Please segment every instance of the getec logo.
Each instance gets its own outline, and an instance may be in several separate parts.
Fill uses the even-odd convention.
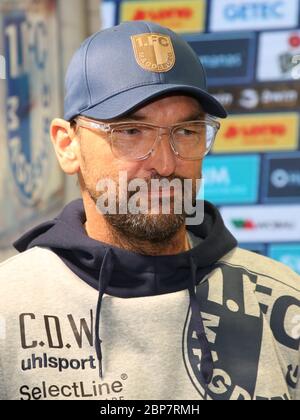
[[[213,151],[216,153],[255,152],[276,151],[283,151],[296,150],[298,146],[299,116],[297,113],[276,113],[272,114],[255,114],[244,116],[237,116],[231,117],[223,122],[215,145]]]
[[[177,32],[203,32],[205,28],[206,4],[206,0],[200,0],[172,1],[165,0],[161,1],[125,1],[121,3],[120,16],[120,21],[126,21],[145,20],[155,22],[167,27]]]
[[[259,44],[258,64],[257,69],[257,77],[259,81],[270,81],[293,80],[300,80],[300,31],[278,31],[280,32],[261,33]]]
[[[185,37],[198,56],[205,68],[209,86],[228,85],[252,82],[254,77],[254,70],[253,61],[255,58],[256,47],[254,34],[246,33],[241,35],[236,34],[224,35],[203,35],[191,37]]]
[[[300,152],[287,155],[270,155],[265,157],[265,172],[263,177],[264,181],[263,192],[263,201],[265,202],[282,203],[283,201],[290,202],[300,202]]]
[[[299,3],[298,0],[254,0],[250,1],[232,0],[213,0],[210,24],[210,29],[212,32],[217,31],[250,30],[258,30],[286,28],[293,28],[297,26],[298,22]]]
[[[260,242],[264,243],[273,242],[284,242],[299,241],[300,235],[300,205],[272,205],[267,206],[255,206],[233,207],[225,207],[220,210],[227,226],[240,243],[255,243]]]

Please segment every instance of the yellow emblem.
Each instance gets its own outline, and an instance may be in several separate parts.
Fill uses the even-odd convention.
[[[160,34],[152,33],[147,33],[145,34],[135,35],[131,37],[132,42],[136,61],[143,69],[148,71],[160,73],[167,72],[171,70],[175,64],[175,55],[171,39],[169,36]]]

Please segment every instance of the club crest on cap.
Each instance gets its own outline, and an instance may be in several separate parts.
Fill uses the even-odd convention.
[[[131,37],[135,58],[139,66],[145,70],[160,73],[167,72],[171,70],[175,64],[176,59],[174,50],[170,36],[156,33],[146,33],[144,34],[135,35]]]

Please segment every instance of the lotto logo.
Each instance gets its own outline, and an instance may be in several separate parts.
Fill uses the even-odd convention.
[[[127,21],[145,20],[155,22],[167,27],[177,32],[186,33],[202,32],[205,28],[206,4],[205,0],[187,0],[178,2],[173,0],[157,0],[155,1],[125,1],[121,2],[120,11],[120,19],[122,22]]]
[[[265,114],[238,115],[233,116],[222,122],[222,126],[216,143],[214,149],[214,153],[242,153],[253,152],[282,151],[297,150],[298,146],[299,118],[298,114],[294,113],[271,113]]]

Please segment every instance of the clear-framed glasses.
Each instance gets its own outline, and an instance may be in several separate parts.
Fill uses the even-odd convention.
[[[110,142],[112,152],[115,157],[122,160],[131,161],[138,161],[145,160],[153,154],[158,143],[162,135],[162,131],[167,131],[169,135],[169,139],[171,147],[175,155],[184,160],[200,160],[204,158],[212,148],[218,131],[220,128],[220,123],[214,118],[209,116],[200,120],[179,123],[169,127],[161,127],[146,123],[134,122],[120,122],[108,124],[95,120],[80,116],[75,119],[76,127],[82,127],[90,129],[100,133],[106,133],[107,138]]]

